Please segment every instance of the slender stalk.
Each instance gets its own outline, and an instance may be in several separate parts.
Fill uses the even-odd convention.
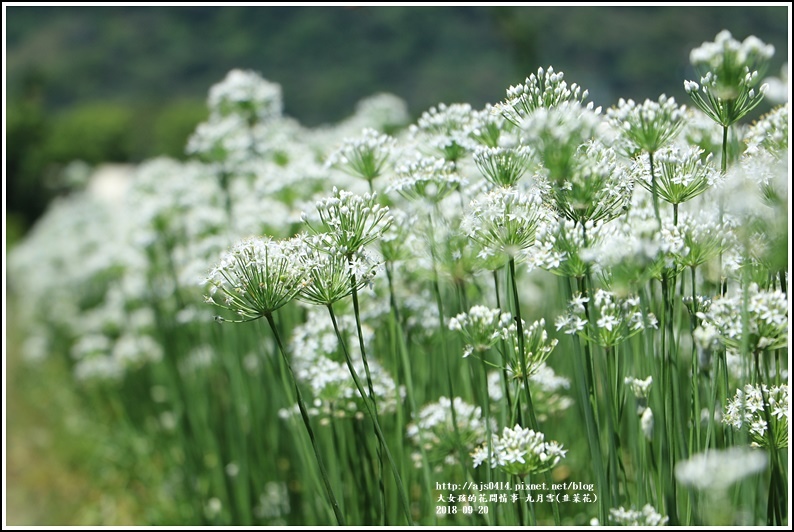
[[[327,307],[339,342],[342,347],[345,357],[346,363],[359,393],[362,399],[363,404],[374,425],[376,435],[383,447],[384,452],[390,464],[398,489],[406,519],[409,524],[413,524],[411,516],[409,501],[397,466],[392,456],[371,403],[366,397],[366,394],[356,371],[352,363],[352,359],[348,349],[339,329],[337,320],[331,303]]]
[[[361,323],[359,302],[358,298],[356,278],[355,274],[351,270],[350,280],[352,291],[352,296],[359,346],[365,370],[369,394],[369,398],[372,402],[373,411],[377,422],[379,422],[379,418],[377,405],[372,378],[367,358],[365,345]],[[381,498],[381,506],[383,509],[381,516],[384,520],[386,516],[385,489],[384,476],[381,474],[377,474]],[[383,469],[383,452],[382,443],[379,441],[378,454],[378,463],[381,472]],[[352,265],[352,255],[347,256],[348,264]],[[380,523],[385,525],[385,522]]]
[[[767,517],[767,526],[779,526],[783,524],[787,512],[785,508],[786,490],[784,477],[777,448],[776,435],[772,433],[772,426],[771,414],[769,410],[769,399],[767,394],[764,390],[764,385],[760,367],[758,350],[753,352],[754,372],[761,395],[764,419],[767,427],[766,436],[766,443],[770,457],[770,472],[771,470]]]
[[[314,451],[323,480],[327,495],[332,506],[337,522],[341,526],[345,526],[345,520],[342,514],[337,500],[331,487],[329,477],[316,441],[315,435],[311,426],[307,410],[291,364],[287,356],[271,313],[264,315],[274,335],[281,354],[292,379],[300,412]]]
[[[617,379],[617,365],[613,359],[616,355],[616,349],[609,347],[605,347],[605,380],[606,384],[604,387],[606,397],[607,419],[610,445],[608,446],[609,454],[609,474],[611,478],[611,484],[613,501],[619,499],[618,472],[619,453],[621,447],[620,443],[618,423],[618,414],[617,391],[616,383]]]
[[[690,267],[691,275],[691,286],[692,312],[690,318],[690,332],[692,336],[692,360],[691,375],[692,397],[693,405],[691,410],[694,429],[690,434],[690,443],[689,454],[690,456],[700,451],[701,447],[700,397],[700,370],[697,350],[695,344],[694,332],[697,326],[697,318],[694,312],[697,312],[696,287],[696,266]]]
[[[393,329],[397,329],[396,333],[392,332],[398,339],[399,350],[402,363],[406,389],[406,394],[412,418],[418,419],[418,411],[412,374],[411,360],[408,354],[407,345],[408,342],[405,335],[393,285],[393,275],[390,262],[387,262],[385,266],[389,291],[391,313]],[[420,431],[419,435],[420,439],[420,452],[422,459],[422,467],[424,480],[427,493],[431,493],[433,486],[431,481],[429,463],[425,447],[424,433]],[[438,520],[434,510],[432,513],[434,523],[437,524]]]
[[[578,335],[573,335],[572,339],[576,352],[582,354],[583,361],[574,364],[574,372],[577,386],[576,387],[579,392],[579,400],[584,418],[592,465],[597,479],[599,521],[603,523],[608,523],[608,509],[611,508],[610,494],[606,487],[608,483],[604,469],[602,451],[596,415],[596,406],[592,399],[592,374],[588,374],[586,370],[589,366],[589,350],[586,342],[583,349]],[[564,283],[566,290],[566,296],[569,301],[573,298],[572,279]]]
[[[655,175],[654,158],[654,152],[649,152],[649,161],[651,177],[651,185],[652,201],[654,212],[655,217],[660,228],[662,226],[657,187],[658,187]]]
[[[728,152],[728,132],[729,126],[723,126],[722,145],[721,171],[724,176],[727,172]]]
[[[523,327],[523,321],[521,317],[520,304],[517,288],[515,266],[515,259],[511,257],[508,264],[510,276],[515,314],[515,319],[517,327],[519,357],[521,365],[521,371],[527,403],[527,409],[530,428],[535,431],[539,431],[538,425],[531,399],[528,375],[530,370],[525,350],[525,341]]]
[[[506,364],[503,364],[502,373],[502,377],[504,392],[507,404],[507,411],[513,413],[512,400],[510,392],[509,379]],[[498,272],[495,268],[493,271],[493,277],[497,308],[502,309],[501,299],[498,280]],[[507,349],[505,340],[500,338],[501,352],[504,360],[507,356]],[[511,427],[515,420],[511,418]]]

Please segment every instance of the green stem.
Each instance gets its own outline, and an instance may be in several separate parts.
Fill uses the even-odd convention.
[[[772,418],[769,408],[769,397],[765,391],[760,366],[758,349],[752,353],[758,388],[761,392],[764,419],[766,423],[766,443],[770,458],[770,469],[771,473],[768,504],[767,525],[772,526],[781,526],[787,513],[785,508],[786,494],[786,488],[781,469],[780,460],[777,448],[777,435],[773,429]]]
[[[691,291],[692,303],[690,319],[690,332],[692,336],[692,342],[693,346],[692,353],[691,379],[693,407],[692,408],[692,418],[694,426],[694,431],[690,433],[690,442],[689,455],[691,456],[700,450],[701,439],[700,404],[700,370],[697,350],[695,346],[695,341],[694,332],[697,326],[697,317],[695,313],[700,309],[697,308],[696,291],[696,266],[691,266]]]
[[[395,294],[393,283],[393,275],[390,262],[387,262],[385,266],[389,290],[390,304],[392,312],[393,328],[398,329],[394,336],[397,336],[405,381],[406,391],[411,417],[418,420],[418,411],[413,380],[411,363],[407,348],[407,341],[403,327]],[[420,431],[419,435],[420,441],[420,453],[422,457],[422,469],[427,493],[431,493],[433,486],[431,480],[429,464],[425,447],[424,433]],[[432,514],[434,523],[438,523],[437,515],[433,510]]]
[[[728,152],[728,132],[729,126],[723,126],[722,145],[721,171],[724,176],[727,172]]]
[[[505,338],[500,338],[501,352],[503,358],[502,369],[502,376],[504,392],[507,404],[507,410],[509,413],[513,413],[512,398],[510,393],[509,378],[507,370],[506,358],[507,356],[507,348]],[[498,272],[495,268],[493,271],[493,277],[497,308],[502,309],[498,278]],[[515,423],[516,419],[511,419],[511,426]]]
[[[589,366],[589,349],[586,343],[583,348],[578,335],[573,335],[572,339],[576,351],[582,354],[583,361],[574,364],[574,372],[577,385],[576,388],[579,393],[579,400],[584,418],[592,465],[597,479],[599,522],[608,523],[608,509],[612,507],[610,500],[610,494],[607,488],[607,478],[604,469],[601,445],[598,426],[596,418],[597,414],[596,406],[592,400],[592,375],[586,371]],[[566,295],[569,302],[573,297],[572,281],[570,278],[565,283]]]
[[[378,409],[370,370],[367,358],[365,345],[361,323],[359,302],[358,298],[356,276],[351,270],[350,280],[354,310],[359,346],[365,370],[369,394],[369,398],[372,402],[375,419],[379,421]],[[383,520],[386,516],[385,490],[384,477],[382,474],[378,474],[379,486],[381,497],[381,506],[384,510],[380,513]],[[381,472],[383,469],[383,452],[382,443],[380,443],[378,449],[378,463]],[[353,261],[351,253],[347,255],[348,264],[352,267]],[[385,525],[385,521],[380,524]]]
[[[387,444],[376,415],[370,403],[367,399],[366,394],[356,371],[353,365],[351,356],[339,329],[337,321],[332,304],[327,305],[327,306],[337,338],[344,352],[346,363],[353,379],[356,387],[362,399],[363,404],[374,425],[376,435],[383,447],[384,452],[390,464],[398,489],[406,519],[409,524],[413,524],[410,511],[410,504],[395,461],[394,460]]]
[[[728,148],[728,130],[729,126],[723,126],[722,147],[721,170],[722,176],[725,176],[727,172]],[[726,295],[727,291],[727,278],[724,282],[722,276],[723,254],[721,249],[718,258],[718,284],[719,282],[718,294]],[[722,225],[724,217],[724,200],[722,196],[720,196],[718,208],[719,208],[719,224]]]
[[[509,261],[509,269],[512,291],[517,329],[519,357],[521,366],[521,371],[527,402],[527,406],[530,428],[535,431],[539,431],[539,428],[532,403],[528,377],[530,369],[527,359],[525,348],[525,341],[523,327],[523,321],[521,317],[520,303],[517,288],[515,265],[515,260],[512,256]]]
[[[320,453],[313,430],[311,426],[307,410],[293,370],[277,330],[272,314],[268,312],[265,316],[274,335],[281,354],[292,379],[300,412],[314,451],[323,480],[327,495],[332,506],[338,525],[345,526],[345,521],[340,509],[338,502],[331,488],[329,477]]]
[[[658,187],[655,175],[654,158],[654,152],[649,152],[649,161],[651,177],[651,185],[652,201],[654,212],[655,217],[660,228],[662,226],[658,194]]]

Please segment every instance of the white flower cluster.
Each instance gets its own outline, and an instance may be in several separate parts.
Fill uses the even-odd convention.
[[[521,120],[536,110],[542,108],[552,108],[569,101],[582,102],[588,97],[588,90],[583,91],[579,85],[574,83],[569,86],[565,80],[563,72],[556,72],[550,65],[547,69],[539,68],[537,72],[526,78],[524,83],[511,86],[506,90],[506,99],[495,107],[505,118],[517,126]]]
[[[708,262],[730,247],[735,240],[732,224],[727,218],[722,224],[716,218],[715,213],[707,211],[701,211],[694,215],[682,213],[676,225],[666,221],[663,225],[661,234],[665,249],[672,254],[678,266],[684,268],[693,268]]]
[[[380,264],[362,249],[353,253],[340,253],[336,245],[333,235],[326,233],[315,235],[307,239],[302,246],[297,246],[293,251],[292,259],[308,272],[309,278],[297,296],[300,300],[317,305],[330,305],[352,294],[353,290],[360,290],[369,284],[380,269]]]
[[[669,520],[669,517],[661,515],[651,504],[646,504],[641,510],[627,509],[623,507],[609,509],[609,518],[611,524],[621,526],[665,526]]]
[[[687,460],[678,463],[675,468],[676,479],[682,484],[693,487],[702,491],[722,491],[746,477],[762,471],[767,466],[767,456],[764,452],[747,448],[733,447],[722,450],[710,450],[694,455]]]
[[[461,229],[480,246],[479,256],[490,269],[496,269],[511,259],[522,258],[522,253],[534,244],[536,235],[540,227],[553,217],[543,204],[538,194],[528,195],[513,187],[499,187],[472,201],[461,224]]]
[[[711,164],[713,158],[710,154],[703,158],[703,151],[697,147],[680,148],[674,146],[660,149],[654,156],[654,174],[656,182],[656,193],[665,201],[671,204],[676,205],[686,202],[698,196],[719,182],[721,178],[719,170]],[[653,191],[653,183],[648,153],[639,158],[633,166],[633,172],[637,177],[640,184],[649,191]]]
[[[459,190],[468,183],[466,179],[459,177],[454,164],[442,158],[426,157],[419,157],[414,161],[400,165],[396,169],[396,176],[387,189],[387,193],[395,192],[410,200],[424,200],[432,204],[437,204],[453,192]]]
[[[523,143],[534,148],[552,183],[561,182],[568,178],[573,167],[575,157],[581,145],[597,136],[609,143],[611,139],[610,130],[600,116],[601,108],[593,109],[592,103],[585,107],[574,100],[550,108],[540,107],[524,118],[519,125],[523,136]]]
[[[378,239],[391,223],[392,219],[388,208],[377,203],[375,193],[359,195],[333,187],[333,196],[317,201],[316,208],[321,226],[314,225],[315,219],[304,213],[301,217],[313,233],[318,234],[326,232],[334,247],[333,251],[346,255],[354,253]]]
[[[396,145],[396,140],[371,128],[367,128],[362,131],[360,137],[345,139],[341,147],[330,154],[326,160],[326,167],[335,167],[351,175],[370,182],[381,175],[391,159]]]
[[[490,446],[486,441],[472,453],[473,463],[475,468],[487,461],[492,469],[499,469],[508,474],[520,476],[545,472],[555,467],[567,452],[558,442],[554,441],[545,442],[545,434],[526,429],[517,424],[513,428],[505,427],[500,435],[493,435]]]
[[[690,53],[690,62],[695,66],[713,72],[739,72],[744,69],[761,62],[767,61],[772,58],[775,52],[774,46],[765,44],[755,36],[749,36],[742,42],[737,41],[728,30],[723,30],[717,34],[714,42],[705,42],[699,47],[693,49]]]
[[[605,347],[612,347],[647,328],[656,328],[658,322],[652,313],[643,313],[638,296],[620,297],[609,291],[597,289],[592,298],[593,305],[591,320],[596,320],[588,331],[585,305],[590,302],[591,298],[577,295],[570,301],[568,313],[558,317],[555,323],[557,330],[561,330],[567,334],[579,334]]]
[[[514,145],[516,141],[513,134],[505,126],[505,119],[498,110],[498,109],[490,104],[487,104],[482,110],[473,112],[472,127],[470,135],[477,143],[483,146],[492,147]]]
[[[566,218],[578,223],[610,221],[624,213],[630,202],[633,189],[633,179],[626,166],[619,162],[615,151],[597,142],[588,142],[577,150],[574,156],[569,162],[568,176],[560,176],[553,181],[554,200],[558,211]]]
[[[630,387],[635,397],[639,399],[648,397],[653,380],[652,376],[648,376],[645,380],[632,377],[626,377],[623,383]]]
[[[266,121],[281,116],[283,107],[281,86],[263,79],[257,72],[234,69],[229,72],[224,80],[210,88],[208,99],[208,106],[211,113],[226,116],[233,114],[239,115],[250,121]]]
[[[502,337],[502,330],[510,325],[511,319],[510,313],[504,313],[499,310],[478,305],[471,308],[468,312],[459,314],[449,320],[448,326],[450,330],[460,332],[463,336],[466,343],[464,350],[463,357],[467,357],[476,352],[480,353],[486,351]]]
[[[460,452],[470,453],[474,447],[487,436],[487,427],[480,408],[467,403],[457,396],[452,400],[443,396],[436,402],[428,404],[421,408],[415,421],[409,424],[405,433],[417,447],[423,447],[428,459],[438,472],[445,466],[459,464]],[[421,454],[417,453],[413,456],[416,467],[421,467]],[[497,429],[492,421],[491,432]]]
[[[765,150],[779,157],[785,157],[789,144],[789,104],[778,106],[755,122],[749,129],[744,139],[747,145],[747,154],[753,154],[760,150]]]
[[[699,84],[693,81],[684,81],[684,87],[697,106],[713,120],[724,127],[728,127],[743,117],[761,102],[769,85],[763,84],[756,93],[755,87],[760,80],[759,71],[763,69],[774,54],[774,47],[765,44],[754,36],[749,36],[741,43],[733,38],[729,31],[723,30],[716,37],[715,42],[705,42],[702,46],[691,50],[690,62],[703,74]]]
[[[588,245],[592,246],[599,233],[592,222],[588,222],[583,226],[564,218],[557,225],[547,224],[538,234],[536,244],[531,253],[527,255],[527,262],[530,267],[542,268],[560,276],[578,278],[585,277],[587,270],[587,263],[583,260],[581,253],[585,246],[584,236],[582,232],[584,226],[588,232]]]
[[[406,102],[394,94],[380,93],[363,99],[356,105],[355,114],[340,125],[342,130],[360,131],[365,128],[371,128],[388,132],[406,126],[410,121],[410,116]]]
[[[295,257],[293,253],[296,242],[284,242],[274,241],[268,238],[250,238],[237,243],[227,252],[223,254],[219,264],[211,270],[204,282],[210,286],[207,302],[232,311],[246,321],[267,316],[293,299],[309,282],[309,273]]]
[[[696,314],[702,321],[698,335],[701,345],[709,346],[715,338],[727,348],[742,349],[743,335],[747,334],[746,340],[748,352],[753,353],[782,348],[788,346],[788,307],[786,294],[778,290],[774,291],[760,290],[757,284],[753,283],[748,287],[747,318],[748,331],[743,331],[742,316],[744,304],[744,297],[740,290],[734,297],[725,297],[713,300],[709,308]]]
[[[664,94],[659,97],[658,102],[646,99],[642,104],[638,104],[631,100],[620,99],[617,106],[607,110],[606,115],[611,125],[617,130],[632,144],[637,148],[646,152],[653,153],[669,143],[679,134],[685,124],[686,110],[685,106],[678,106],[674,98],[668,98]]]
[[[788,448],[789,389],[787,384],[778,386],[756,385],[747,384],[743,389],[737,389],[736,393],[733,398],[728,404],[722,420],[724,424],[740,429],[747,426],[754,446],[780,448]]]
[[[653,380],[652,376],[649,376],[644,380],[631,377],[626,377],[623,382],[630,388],[636,399],[637,405],[637,414],[640,419],[640,428],[644,436],[648,441],[652,440],[654,421],[653,412],[648,405],[648,399]]]
[[[526,363],[526,377],[531,377],[543,366],[545,361],[558,344],[557,338],[549,339],[545,326],[545,319],[540,319],[527,326],[526,322],[521,321],[523,334],[523,346]],[[502,330],[502,336],[509,347],[507,353],[503,354],[507,367],[508,372],[513,379],[522,380],[525,372],[521,355],[517,324],[513,322]]]
[[[475,113],[469,104],[453,104],[449,105],[442,103],[437,106],[432,107],[423,113],[416,123],[409,128],[409,137],[420,146],[429,146],[442,155],[445,160],[453,162],[458,160],[477,147],[477,143],[472,137],[472,132],[476,129]]]
[[[477,147],[473,159],[477,167],[488,182],[495,186],[507,187],[516,185],[521,177],[528,171],[532,157],[532,153],[529,147],[521,146],[513,148],[493,147]]]

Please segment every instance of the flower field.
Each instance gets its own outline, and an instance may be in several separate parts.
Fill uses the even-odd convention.
[[[123,194],[114,200],[80,192],[58,199],[25,240],[9,253],[8,276],[25,334],[24,359],[35,368],[61,361],[91,415],[130,443],[125,457],[131,471],[147,463],[148,489],[168,509],[142,516],[139,525],[440,525],[459,526],[720,525],[788,525],[788,267],[789,105],[780,105],[751,123],[746,117],[766,99],[765,68],[775,49],[753,36],[740,42],[725,30],[690,53],[698,80],[681,80],[691,99],[623,100],[607,109],[589,100],[588,92],[552,67],[540,68],[506,91],[504,100],[477,110],[466,103],[438,103],[412,123],[402,100],[382,93],[360,101],[353,115],[338,124],[309,129],[284,115],[282,87],[251,71],[234,70],[208,91],[209,119],[197,127],[187,145],[189,162],[158,158],[137,166]]]

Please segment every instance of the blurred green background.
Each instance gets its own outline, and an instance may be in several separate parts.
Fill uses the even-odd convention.
[[[61,186],[57,180],[65,164],[76,159],[92,164],[103,162],[135,162],[159,155],[182,157],[185,141],[197,123],[206,118],[204,102],[208,89],[233,68],[252,69],[284,87],[285,113],[310,126],[338,120],[350,114],[358,100],[380,91],[391,92],[406,100],[414,117],[436,103],[470,102],[475,107],[501,100],[507,87],[518,82],[542,65],[564,71],[567,79],[589,89],[596,104],[608,107],[620,98],[656,98],[663,92],[686,103],[682,80],[692,78],[688,52],[727,28],[740,40],[753,33],[777,48],[769,73],[776,75],[787,58],[788,7],[287,7],[7,7],[7,208],[13,237],[27,230]]]
[[[46,7],[6,6],[6,234],[10,245],[25,234],[55,195],[69,191],[63,171],[73,159],[92,165],[108,162],[137,162],[159,155],[183,158],[185,141],[198,123],[206,118],[205,100],[209,88],[233,68],[253,69],[283,87],[286,114],[309,126],[340,120],[353,112],[356,102],[377,92],[389,92],[405,99],[414,118],[436,103],[468,102],[477,107],[502,100],[506,89],[543,65],[565,72],[567,80],[589,89],[595,104],[610,107],[620,98],[657,98],[662,92],[688,104],[682,81],[696,78],[689,64],[689,51],[727,28],[740,40],[752,33],[777,48],[768,74],[777,76],[788,55],[789,7],[320,7]],[[18,349],[20,339],[12,316],[7,324],[9,403],[7,468],[9,524],[127,524],[139,522],[147,507],[147,481],[152,464],[125,464],[121,441],[94,419],[74,389],[60,384],[70,382],[67,367],[50,367],[46,374],[20,363]],[[93,463],[114,464],[97,477]]]

